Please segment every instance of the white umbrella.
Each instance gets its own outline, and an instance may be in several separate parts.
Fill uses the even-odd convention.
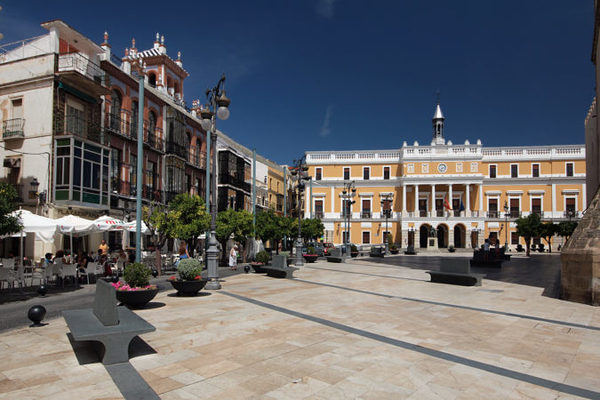
[[[19,221],[23,227],[21,233],[35,233],[37,238],[45,242],[53,242],[54,238],[53,237],[57,227],[55,220],[34,214],[26,210],[18,210],[10,213],[9,215],[18,216],[20,212]],[[14,235],[15,236],[21,236],[18,234]]]
[[[122,220],[118,219],[108,216],[103,216],[93,221],[93,222],[97,229],[102,232],[111,231],[121,231],[125,229],[125,224]]]
[[[129,232],[136,232],[137,226],[137,225],[136,221],[130,221],[132,222],[125,223],[125,229]],[[145,235],[150,235],[151,233],[150,229],[147,226],[142,220],[141,222],[141,233]]]
[[[54,220],[57,224],[57,230],[61,233],[68,233],[70,237],[70,247],[72,253],[73,251],[73,236],[83,236],[89,234],[89,233],[98,231],[93,221],[76,216],[72,215],[68,215],[61,218]]]

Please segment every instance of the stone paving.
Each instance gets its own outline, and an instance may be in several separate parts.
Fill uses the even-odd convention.
[[[381,265],[361,260],[346,264],[310,263],[295,273],[297,279],[286,280],[251,274],[228,277],[221,290],[192,298],[176,298],[172,292],[159,293],[151,307],[137,312],[156,327],[157,331],[141,336],[150,348],[129,361],[162,399],[413,399],[549,399],[600,398],[600,309],[541,296],[543,288],[483,279],[483,287],[467,287],[430,283],[424,270]],[[0,333],[0,399],[121,399],[121,393],[101,363],[80,364],[66,335],[68,330],[63,319],[58,317],[42,328],[24,328]]]

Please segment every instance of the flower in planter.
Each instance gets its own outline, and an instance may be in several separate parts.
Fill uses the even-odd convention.
[[[136,291],[141,290],[156,289],[157,285],[148,285],[141,287],[133,287],[128,284],[124,284],[124,283],[120,281],[116,283],[111,283],[112,286],[118,291]]]
[[[256,254],[256,262],[258,263],[262,263],[263,265],[268,263],[270,258],[269,253],[268,253],[265,251],[261,251]]]
[[[122,284],[120,281],[112,284],[117,290],[124,291],[144,290],[145,289],[156,288],[156,286],[148,284],[152,272],[150,268],[141,263],[133,263],[126,266],[124,272],[124,278],[126,285]]]
[[[201,279],[202,266],[201,262],[195,259],[189,258],[180,260],[177,269],[179,280],[187,281],[191,281]]]
[[[169,281],[173,281],[177,279],[175,276],[172,276],[168,278]]]

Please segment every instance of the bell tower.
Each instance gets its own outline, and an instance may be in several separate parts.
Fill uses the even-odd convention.
[[[433,130],[433,136],[432,141],[436,144],[445,144],[445,141],[443,133],[444,129],[444,122],[445,118],[443,115],[441,108],[439,104],[439,98],[436,105],[436,109],[432,120]]]

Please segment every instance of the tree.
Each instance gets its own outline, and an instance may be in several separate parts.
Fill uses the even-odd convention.
[[[552,250],[551,243],[551,238],[557,233],[559,228],[558,225],[551,222],[545,222],[547,223],[542,223],[540,226],[540,236],[544,238],[544,239],[547,243],[549,248],[549,252],[553,251]]]
[[[516,220],[517,230],[517,234],[522,237],[523,237],[526,243],[526,255],[529,256],[530,254],[530,244],[532,238],[540,235],[541,223],[540,216],[536,213],[532,213],[526,217],[520,217]]]
[[[204,200],[199,195],[191,195],[184,193],[176,196],[169,204],[169,218],[173,220],[172,235],[176,238],[187,241],[188,247],[192,252],[196,247],[198,237],[209,229],[210,223],[210,216],[206,210]]]
[[[253,219],[252,214],[244,210],[236,211],[232,209],[228,209],[218,214],[216,224],[216,238],[221,244],[223,250],[222,255],[222,263],[227,259],[226,247],[227,249],[227,242],[232,235],[234,240],[240,242],[244,249],[247,239],[253,232]],[[245,261],[245,252],[241,252],[244,256],[244,263]]]
[[[577,222],[573,221],[563,221],[558,224],[558,235],[565,238],[565,243],[566,243],[576,228],[578,224]]]
[[[320,219],[303,219],[301,223],[302,233],[302,237],[307,240],[315,240],[323,235],[324,230],[324,226]]]
[[[256,217],[256,233],[259,238],[265,242],[269,241],[271,246],[276,248],[278,253],[278,241],[284,236],[283,233],[282,226],[280,223],[280,217],[271,209],[258,213]]]
[[[15,187],[5,182],[0,182],[0,236],[10,235],[21,231],[22,226],[17,215],[11,215],[9,214],[17,208],[16,204],[18,200],[18,196]]]
[[[167,239],[173,236],[174,221],[166,205],[159,203],[152,202],[149,206],[144,206],[142,212],[142,219],[149,229],[154,240],[157,270],[160,276],[161,272],[161,259],[160,250],[164,245]]]

